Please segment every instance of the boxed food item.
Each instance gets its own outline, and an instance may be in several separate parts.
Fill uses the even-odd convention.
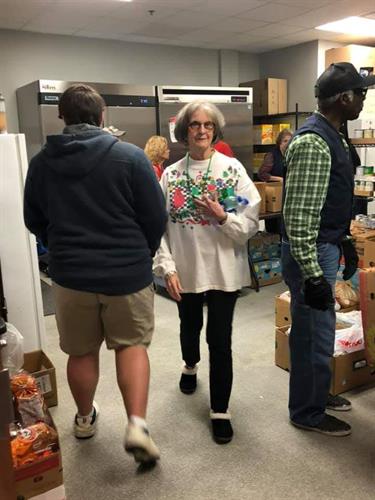
[[[282,199],[283,183],[278,181],[276,183],[275,181],[267,183],[266,188],[266,212],[280,212],[282,208]]]
[[[355,243],[355,247],[359,258],[359,267],[364,267],[364,256],[365,242],[368,240],[375,240],[375,230],[364,226],[363,222],[359,221],[352,221],[350,230]]]
[[[271,124],[262,124],[260,125],[254,125],[253,128],[253,140],[254,144],[258,145],[267,144],[272,144],[273,142],[273,125]]]
[[[287,113],[287,80],[283,79],[269,78],[262,79],[241,83],[240,86],[251,87],[253,88],[253,105],[254,115],[265,115],[283,113]]]
[[[254,263],[255,272],[256,272],[260,287],[278,283],[282,281],[281,267],[281,261],[278,257],[274,259],[271,259]]]
[[[331,381],[330,393],[336,395],[347,391],[359,386],[371,383],[375,381],[375,371],[371,369],[366,360],[365,350],[362,349],[357,351],[333,357],[331,361],[332,378]],[[276,328],[275,339],[275,365],[285,370],[289,370],[290,366],[290,360],[288,326]]]
[[[254,184],[258,191],[260,196],[261,196],[261,201],[259,211],[260,214],[265,213],[266,209],[266,183],[264,182],[254,182]]]
[[[56,379],[56,371],[54,366],[46,354],[42,350],[39,350],[26,353],[25,352],[23,369],[28,372],[31,373],[36,380],[39,388],[48,407],[52,407],[58,404],[57,386]]]

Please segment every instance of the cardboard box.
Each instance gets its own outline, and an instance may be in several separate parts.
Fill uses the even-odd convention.
[[[261,197],[261,201],[260,206],[259,213],[263,214],[266,210],[266,183],[264,182],[254,182],[254,184],[258,191]]]
[[[271,124],[262,124],[260,125],[254,125],[253,128],[253,142],[255,145],[272,144],[273,144],[273,125]]]
[[[355,352],[335,357],[333,357],[331,362],[332,376],[330,391],[331,394],[336,395],[347,391],[359,386],[375,382],[375,371],[371,369],[366,360],[365,350],[361,350]],[[289,341],[289,337],[286,332],[290,328],[287,326],[276,329],[275,338],[275,364],[285,370],[289,370],[290,366]]]
[[[346,62],[350,62],[355,65],[358,71],[362,67],[371,67],[375,68],[375,48],[361,45],[350,44],[344,47],[340,47],[327,50],[325,53],[325,59],[326,69],[330,64],[344,61]]]
[[[61,496],[61,492],[64,492],[63,484],[62,461],[59,443],[57,440],[57,446],[51,455],[37,460],[29,464],[23,465],[14,469],[16,491],[17,495],[17,499],[32,499],[36,497],[56,499],[63,500],[65,496]],[[55,489],[58,493],[58,496],[44,496],[44,494],[53,492]],[[50,415],[51,425],[55,430],[57,430]]]
[[[282,113],[287,113],[287,80],[272,78],[263,79],[240,83],[241,87],[253,87],[253,112],[254,116],[259,115],[266,115]]]
[[[362,319],[364,334],[367,358],[368,361],[371,366],[375,367],[375,267],[360,270],[360,299],[362,315]]]
[[[42,393],[47,406],[52,407],[58,404],[57,386],[56,379],[56,371],[54,366],[46,354],[42,350],[32,352],[26,353],[25,352],[23,369],[32,374],[35,378]]]
[[[280,296],[280,295],[275,297],[275,323],[276,327],[283,327],[291,324],[290,301],[290,297]]]
[[[255,236],[250,239],[248,243],[248,250],[253,262],[258,262],[276,258],[279,259],[281,255],[280,239],[279,235],[263,232],[258,232]]]
[[[266,212],[280,212],[282,208],[282,200],[283,182],[269,182],[266,186]]]
[[[371,267],[375,267],[375,238],[371,239],[365,240],[364,245],[364,250],[363,267],[366,268]]]
[[[282,281],[281,267],[281,261],[278,257],[274,259],[271,259],[254,263],[255,272],[256,272],[260,287],[278,283]]]

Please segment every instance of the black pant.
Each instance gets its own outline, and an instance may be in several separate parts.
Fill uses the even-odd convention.
[[[180,321],[180,339],[183,359],[188,367],[192,367],[200,361],[200,334],[203,324],[203,304],[206,297],[208,312],[206,338],[209,348],[210,370],[210,390],[211,408],[213,412],[224,413],[228,407],[231,392],[233,375],[232,364],[231,339],[233,315],[238,292],[227,292],[211,290],[204,293],[190,293],[182,294],[182,298],[178,305]]]

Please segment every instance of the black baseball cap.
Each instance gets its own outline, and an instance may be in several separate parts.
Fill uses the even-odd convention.
[[[360,74],[352,64],[347,62],[332,63],[319,77],[314,88],[315,88],[315,97],[320,98],[327,98],[346,91],[361,88],[366,88],[375,84],[375,75],[371,75],[364,77],[360,75]]]

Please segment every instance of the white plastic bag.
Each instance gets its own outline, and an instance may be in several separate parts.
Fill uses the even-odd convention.
[[[364,348],[364,339],[361,312],[359,311],[354,311],[347,313],[336,313],[336,320],[337,322],[348,326],[340,329],[336,329],[335,338],[335,347],[334,354],[335,356],[347,353],[351,353],[360,350]]]
[[[20,371],[24,363],[23,337],[19,331],[15,327],[15,326],[9,323],[6,323],[7,328],[7,332],[3,336],[7,343],[7,344],[1,351],[2,361],[4,368],[8,369],[11,376]]]

